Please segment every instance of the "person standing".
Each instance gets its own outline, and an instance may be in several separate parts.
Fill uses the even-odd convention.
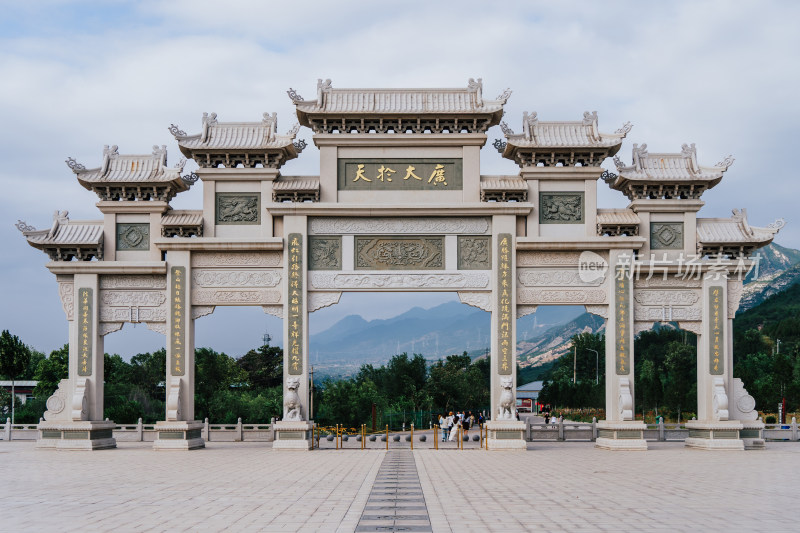
[[[442,441],[443,443],[446,439],[446,420],[443,414],[440,414],[438,420],[438,425],[442,432]]]

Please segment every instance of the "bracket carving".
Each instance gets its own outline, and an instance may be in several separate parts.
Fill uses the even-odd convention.
[[[723,421],[728,420],[729,416],[728,405],[728,397],[725,390],[724,381],[722,377],[715,377],[713,380],[713,396],[712,401],[713,415],[715,420]]]
[[[192,306],[191,313],[191,317],[193,320],[205,316],[212,314],[214,311],[216,306]]]
[[[518,319],[533,313],[535,313],[539,306],[533,305],[518,305],[516,308],[516,316]]]
[[[74,304],[74,283],[70,281],[71,282],[59,282],[59,293],[64,311],[67,319],[69,321],[73,320]]]
[[[677,324],[683,330],[691,332],[697,335],[702,335],[702,322],[696,321],[682,321]]]
[[[173,422],[181,420],[181,403],[182,381],[180,377],[172,377],[170,383],[169,390],[167,396],[167,409],[166,420],[169,422]]]
[[[619,377],[619,396],[618,400],[619,404],[619,413],[622,421],[626,421],[633,420],[633,400],[630,389],[630,382],[628,377]]]
[[[65,409],[67,405],[67,400],[70,383],[70,379],[62,379],[59,383],[56,391],[47,399],[46,404],[47,409],[44,414],[45,421],[62,420],[67,419],[68,412]]]
[[[165,322],[144,322],[145,326],[152,331],[159,333],[166,336],[167,332],[167,327]]]
[[[101,322],[98,326],[98,336],[104,336],[110,333],[118,331],[123,328],[124,322]]]
[[[338,304],[342,293],[340,292],[308,292],[308,313],[313,312],[322,308],[337,304]]]
[[[488,312],[492,312],[492,305],[490,295],[488,292],[478,292],[458,291],[458,295],[460,302],[483,310]]]
[[[283,305],[263,305],[262,308],[265,313],[279,318],[283,318]]]
[[[72,421],[83,421],[88,420],[88,411],[87,407],[88,403],[87,396],[88,378],[78,378],[75,383],[75,389],[73,393],[71,404],[71,417]]]
[[[728,297],[727,301],[728,305],[728,318],[731,319],[735,318],[736,312],[739,308],[743,292],[743,281],[739,280],[732,280],[728,279]]]
[[[606,319],[608,319],[609,315],[609,305],[585,305],[585,312],[596,315]]]
[[[740,378],[733,378],[733,393],[734,399],[729,412],[730,419],[746,421],[755,421],[758,417],[758,413],[755,409],[756,401],[747,391],[744,387]]]

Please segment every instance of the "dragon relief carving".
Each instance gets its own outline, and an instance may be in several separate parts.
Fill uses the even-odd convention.
[[[341,289],[420,288],[443,289],[478,288],[488,288],[490,275],[483,273],[423,274],[333,274],[325,272],[309,272],[310,285],[316,289]]]
[[[410,219],[394,218],[357,218],[332,217],[328,218],[310,218],[309,230],[311,234],[329,234],[333,235],[342,234],[461,234],[465,233],[476,234],[486,233],[490,228],[489,219],[483,217],[477,218],[454,218],[422,217]]]
[[[192,302],[198,305],[223,305],[230,304],[259,305],[275,303],[279,303],[281,299],[281,295],[280,291],[260,290],[192,290]]]
[[[255,267],[278,267],[282,266],[282,255],[278,252],[231,252],[227,253],[205,252],[192,253],[191,263],[193,267],[220,267],[235,266],[246,267],[250,266]]]
[[[557,265],[560,266],[568,266],[577,267],[579,264],[580,253],[576,252],[550,252],[528,251],[522,251],[517,253],[517,266],[522,267],[551,266]]]
[[[194,270],[192,273],[192,279],[195,286],[204,288],[211,287],[223,288],[228,287],[275,287],[280,283],[281,277],[279,271],[247,271],[225,270]]]
[[[444,241],[442,237],[412,237],[408,238],[396,237],[381,237],[377,238],[363,237],[356,237],[355,241],[356,255],[355,269],[382,270],[388,269],[393,270],[413,270],[442,269],[444,265]]]
[[[598,304],[605,303],[607,299],[606,291],[594,289],[582,290],[541,290],[523,289],[518,291],[518,304]]]

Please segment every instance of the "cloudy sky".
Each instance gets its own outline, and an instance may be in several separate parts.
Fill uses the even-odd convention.
[[[620,155],[629,162],[632,143],[647,143],[650,152],[678,152],[682,143],[696,143],[699,163],[711,165],[732,153],[737,160],[718,187],[704,194],[703,217],[729,216],[732,208],[746,206],[752,226],[763,226],[782,216],[788,223],[775,242],[800,249],[800,227],[797,223],[798,186],[794,167],[800,111],[796,94],[800,81],[800,3],[738,0],[654,2],[630,1],[541,2],[411,1],[400,2],[308,1],[302,3],[227,0],[107,1],[38,0],[2,2],[0,22],[0,108],[5,126],[0,129],[0,240],[0,329],[9,329],[34,348],[48,352],[67,341],[67,328],[54,276],[45,269],[46,255],[28,246],[13,224],[20,219],[38,228],[50,227],[53,210],[68,209],[72,219],[100,219],[95,195],[81,188],[63,161],[70,156],[89,167],[100,165],[103,144],[118,144],[121,153],[149,153],[154,144],[166,144],[173,163],[180,155],[167,127],[173,122],[188,132],[198,132],[202,112],[217,112],[221,121],[258,121],[265,111],[278,113],[280,132],[288,131],[296,121],[286,90],[294,87],[301,95],[314,96],[317,78],[331,78],[335,87],[465,87],[469,77],[482,78],[486,98],[511,87],[513,94],[506,107],[508,125],[520,131],[522,111],[537,111],[541,120],[577,120],[585,110],[598,111],[602,131],[613,131],[628,120],[634,124]],[[238,355],[258,344],[264,331],[280,337],[280,322],[257,308],[220,309],[197,322],[197,343]],[[344,296],[340,305],[312,314],[312,333],[355,311],[369,319],[384,317],[415,305],[430,306],[443,299],[437,295],[401,295],[383,303],[377,298]],[[163,347],[163,337],[140,326],[126,325],[121,332],[106,337],[106,351],[127,355]],[[489,146],[482,151],[482,174],[512,174],[518,169]],[[282,169],[287,175],[318,174],[318,152],[312,147]],[[174,208],[201,208],[199,185],[172,202]],[[625,198],[600,183],[600,207],[624,207]],[[503,135],[497,126],[489,131],[489,142]],[[312,142],[310,130],[303,128],[298,136]]]

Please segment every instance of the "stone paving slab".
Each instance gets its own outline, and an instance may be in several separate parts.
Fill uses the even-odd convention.
[[[208,443],[207,449],[190,452],[154,452],[149,443],[120,443],[117,450],[90,452],[35,451],[33,442],[0,442],[0,531],[26,532],[117,531],[355,531],[365,511],[379,516],[400,515],[411,518],[427,512],[433,532],[506,531],[743,531],[800,532],[800,521],[795,510],[800,487],[800,443],[769,442],[767,451],[713,452],[685,449],[681,443],[650,443],[648,452],[615,452],[595,449],[590,443],[533,443],[527,452],[502,452],[475,450],[418,450],[404,452],[413,458],[422,492],[406,497],[408,473],[378,477],[386,451],[355,451],[275,452],[265,443]],[[373,487],[385,488],[390,481],[397,490],[384,497],[369,497]],[[407,523],[422,527],[415,519]]]

